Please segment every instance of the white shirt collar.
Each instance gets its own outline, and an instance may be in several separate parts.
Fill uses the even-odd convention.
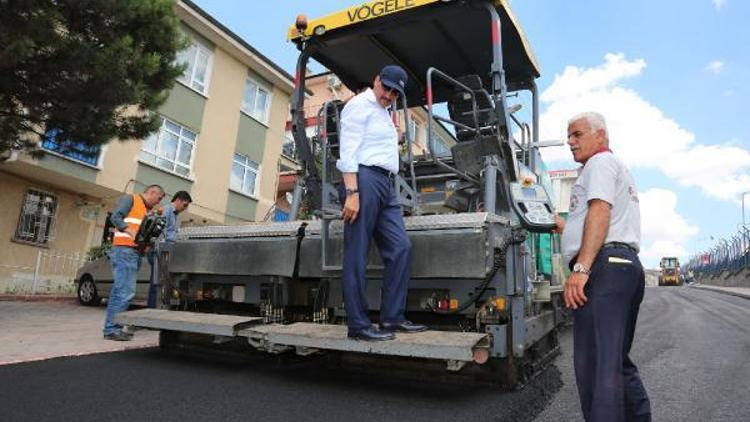
[[[376,97],[373,89],[371,88],[367,88],[367,89],[364,93],[365,98],[371,102],[375,103],[376,104],[382,108]]]

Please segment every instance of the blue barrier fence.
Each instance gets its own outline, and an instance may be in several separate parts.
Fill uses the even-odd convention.
[[[683,268],[689,272],[692,271],[695,277],[707,275],[713,276],[721,273],[727,271],[731,273],[735,273],[745,269],[750,268],[750,228],[744,226],[735,235],[721,240],[712,248],[691,257],[688,262]]]

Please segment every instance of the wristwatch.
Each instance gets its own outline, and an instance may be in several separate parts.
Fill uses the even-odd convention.
[[[345,189],[347,197],[348,196],[353,195],[353,194],[358,193],[358,189]]]
[[[587,269],[584,265],[580,263],[576,263],[573,267],[572,272],[577,273],[581,273],[587,275],[591,274],[591,270]]]

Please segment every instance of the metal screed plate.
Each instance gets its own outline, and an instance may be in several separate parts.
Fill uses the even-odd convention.
[[[470,362],[475,359],[474,348],[489,348],[489,336],[485,333],[452,332],[431,330],[418,333],[397,333],[394,340],[370,342],[354,340],[347,337],[347,327],[340,325],[325,325],[309,323],[295,323],[288,325],[273,324],[253,326],[238,332],[238,336],[248,337],[251,343],[266,350],[279,350],[279,346],[287,346],[305,350],[314,349],[321,349],[395,356],[412,357],[464,362]]]

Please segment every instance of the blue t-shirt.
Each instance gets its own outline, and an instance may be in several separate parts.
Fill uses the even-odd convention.
[[[175,242],[177,237],[177,233],[179,228],[178,225],[177,214],[176,216],[174,205],[170,203],[166,205],[162,208],[163,215],[166,219],[166,226],[163,235],[165,241],[170,242]]]

